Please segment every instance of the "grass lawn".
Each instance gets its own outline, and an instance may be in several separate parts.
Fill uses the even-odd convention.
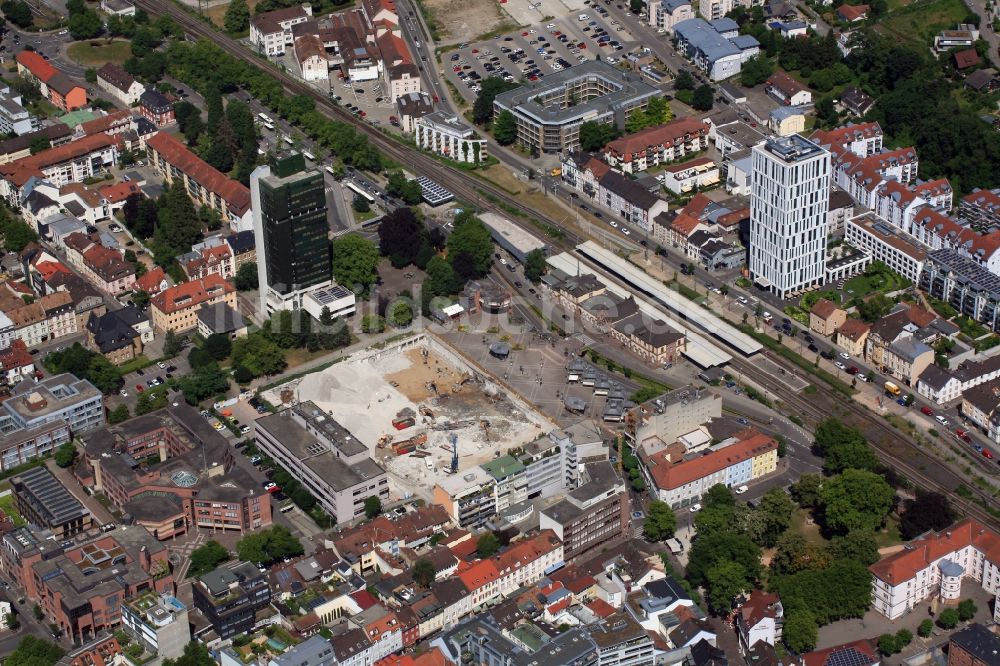
[[[99,68],[109,61],[121,65],[132,55],[130,44],[127,40],[117,40],[109,42],[102,40],[91,40],[93,41],[75,42],[68,47],[68,56],[83,66]]]
[[[522,192],[523,188],[523,183],[515,177],[508,168],[500,165],[492,165],[482,172],[484,179],[502,188],[512,195],[516,195]]]
[[[791,529],[799,533],[805,538],[807,542],[818,545],[824,545],[828,542],[821,534],[818,525],[814,523],[810,523],[810,515],[809,511],[799,508],[793,513]]]
[[[296,367],[312,360],[330,353],[330,350],[320,350],[316,352],[310,352],[304,348],[294,348],[285,351],[285,358],[288,369]]]
[[[15,509],[14,499],[12,493],[4,496],[0,497],[0,509],[9,517],[10,517],[16,527],[20,527],[25,526],[26,522]]]
[[[228,3],[226,3],[211,7],[205,10],[204,13],[217,27],[223,27],[224,16],[226,11],[228,8]],[[254,10],[257,0],[247,0],[247,4],[252,17]]]
[[[890,12],[888,16],[878,24],[878,29],[896,39],[920,47],[927,47],[933,42],[933,38],[940,30],[953,28],[967,16],[970,12],[962,0],[916,0],[908,5]],[[903,4],[906,0],[890,0],[889,9],[893,10],[896,3]]]
[[[858,297],[862,297],[878,292],[890,292],[901,288],[906,284],[904,280],[899,279],[893,275],[877,275],[869,277],[862,274],[848,280],[844,286],[844,291],[849,298]]]
[[[364,212],[359,212],[352,209],[355,220],[358,224],[362,224],[374,218],[377,214],[375,211],[371,210]]]
[[[887,520],[886,528],[875,535],[877,544],[879,548],[883,548],[898,545],[903,542],[899,530],[899,520],[894,516],[890,516]]]

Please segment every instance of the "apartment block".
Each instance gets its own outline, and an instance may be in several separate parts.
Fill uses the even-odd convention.
[[[18,513],[31,524],[40,528],[50,530],[57,539],[71,537],[92,527],[95,522],[91,514],[46,467],[36,467],[12,477],[10,483]]]
[[[241,562],[231,568],[221,567],[201,576],[192,585],[193,605],[204,615],[220,638],[224,640],[232,638],[238,634],[247,633],[254,629],[256,612],[267,607],[271,601],[271,591],[268,585],[266,576],[253,563]]]
[[[968,258],[951,249],[941,249],[929,253],[918,283],[919,287],[934,298],[947,302],[961,314],[968,316],[994,331],[1000,330],[1000,277]]]
[[[183,654],[184,648],[191,640],[187,607],[172,594],[166,593],[156,594],[151,591],[146,591],[137,597],[129,600],[122,605],[122,623],[124,630],[142,644],[147,650],[161,659],[179,659]]]
[[[919,280],[927,254],[926,248],[917,242],[912,237],[893,228],[884,220],[871,212],[849,219],[845,225],[845,241],[853,247],[869,252],[873,261],[882,261],[895,272],[915,283]]]
[[[663,125],[652,127],[612,141],[604,148],[604,159],[611,166],[625,173],[638,173],[658,165],[679,161],[690,155],[708,149],[709,124],[692,117],[683,117],[671,121]]]
[[[540,529],[551,529],[563,543],[564,555],[567,559],[572,559],[585,552],[609,541],[628,538],[630,531],[629,501],[624,482],[609,462],[596,462],[582,466],[580,486],[566,493],[565,499],[538,512]]]
[[[236,300],[236,291],[232,284],[217,274],[213,274],[203,279],[188,282],[165,289],[151,298],[150,303],[153,327],[161,331],[173,330],[176,334],[197,328],[198,323],[198,312],[202,306],[223,303],[235,309],[237,305]]]
[[[486,139],[480,137],[476,130],[454,115],[441,112],[435,112],[417,119],[414,123],[414,138],[418,147],[455,161],[475,165],[485,161],[488,156]]]

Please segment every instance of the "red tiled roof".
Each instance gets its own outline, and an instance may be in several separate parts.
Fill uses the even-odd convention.
[[[57,273],[71,274],[71,271],[63,263],[56,261],[43,261],[38,263],[34,266],[44,281],[48,281],[51,276]]]
[[[364,611],[371,607],[378,604],[377,599],[370,593],[366,590],[360,590],[349,595]]]
[[[766,593],[759,589],[755,589],[740,608],[739,612],[746,627],[752,628],[757,625],[760,621],[766,617],[776,618],[776,611],[774,606],[779,600],[778,594]]]
[[[585,606],[599,617],[603,619],[612,615],[616,612],[615,608],[602,599],[596,599]]]
[[[0,166],[0,177],[11,182],[18,187],[22,185],[32,176],[42,177],[42,169],[76,159],[97,151],[102,150],[116,143],[117,140],[104,133],[99,133],[79,139]]]
[[[485,586],[494,582],[500,578],[500,573],[492,560],[481,560],[468,566],[463,572],[455,571],[457,576],[471,593]]]
[[[99,276],[106,281],[118,280],[136,272],[130,263],[125,262],[120,254],[116,251],[103,246],[98,243],[87,249],[83,254],[84,262]]]
[[[829,300],[824,298],[816,301],[810,312],[820,318],[826,320],[836,312],[839,308],[836,304]]]
[[[683,212],[681,212],[676,217],[670,227],[677,233],[682,235],[686,238],[690,235],[701,222],[697,218]]]
[[[865,18],[869,10],[869,6],[864,4],[858,5],[845,5],[838,7],[837,12],[840,17],[847,21],[852,21]]]
[[[163,159],[205,188],[221,197],[234,214],[241,216],[250,208],[250,192],[247,187],[223,174],[196,155],[173,136],[164,132],[160,132],[147,140],[147,145],[161,155]]]
[[[838,148],[857,140],[873,138],[884,135],[879,123],[874,122],[854,123],[830,130],[819,130],[813,133],[811,139],[821,145],[827,145]]]
[[[981,62],[981,58],[975,48],[970,48],[954,53],[954,59],[955,65],[957,69],[965,69],[977,65]]]
[[[851,341],[856,342],[862,338],[870,329],[869,325],[858,319],[848,318],[838,329],[838,336],[845,337]]]
[[[701,215],[712,202],[704,193],[699,193],[694,196],[682,210],[682,212],[693,217],[700,218]]]
[[[135,283],[135,288],[152,295],[159,293],[159,286],[166,277],[165,270],[161,267],[157,266],[137,279]]]
[[[661,451],[649,457],[650,471],[658,488],[665,490],[675,489],[736,464],[777,449],[777,442],[769,436],[759,433],[746,439],[731,445],[688,460],[671,463],[667,458],[667,451]]]
[[[808,90],[809,88],[783,71],[777,71],[767,79],[766,84],[775,88],[788,97],[790,97],[799,92]]]
[[[180,310],[198,305],[222,293],[231,293],[235,290],[231,283],[216,274],[211,274],[202,279],[183,283],[167,289],[152,297],[151,304],[163,313],[170,314]]]
[[[100,194],[110,203],[113,204],[125,201],[130,195],[140,193],[140,188],[132,181],[125,182],[102,186],[99,190]]]
[[[127,125],[131,123],[131,112],[127,110],[119,110],[97,118],[84,122],[79,126],[81,131],[88,136],[93,134],[110,130],[120,125]]]
[[[973,519],[966,519],[941,532],[929,534],[909,543],[905,549],[882,559],[869,567],[874,576],[892,586],[896,586],[913,578],[917,572],[926,568],[944,556],[972,545],[981,552],[987,560],[996,565],[1000,565],[1000,535],[985,525]]]
[[[514,543],[508,549],[496,556],[496,566],[501,571],[508,571],[515,570],[526,565],[551,552],[561,545],[552,530],[545,530],[532,537]]]
[[[53,66],[35,51],[23,50],[15,56],[17,62],[29,70],[33,76],[43,82],[47,82],[58,72]]]
[[[709,130],[708,125],[694,117],[678,118],[663,125],[649,128],[609,142],[605,148],[605,152],[619,155],[627,161],[632,159],[633,155],[644,152],[652,146],[672,147],[677,143],[685,143],[685,136],[700,135],[707,135]]]
[[[7,371],[17,368],[26,367],[33,364],[33,358],[29,352],[26,345],[23,340],[16,338],[11,342],[9,347],[0,351],[0,368]]]
[[[736,225],[744,219],[749,219],[750,215],[750,208],[745,208],[722,215],[718,218],[717,223],[723,227],[731,227]]]

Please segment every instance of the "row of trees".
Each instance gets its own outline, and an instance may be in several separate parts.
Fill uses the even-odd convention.
[[[107,396],[118,392],[122,385],[122,377],[120,371],[102,355],[87,349],[78,342],[63,350],[51,352],[45,357],[44,362],[49,371],[55,374],[62,373],[70,373],[81,379],[85,379],[89,381],[99,390]]]
[[[103,23],[96,11],[87,7],[85,0],[68,0],[66,6],[69,17],[68,28],[71,35],[75,40],[83,40],[95,38],[103,32]]]
[[[239,559],[243,561],[261,564],[266,566],[284,559],[298,556],[304,553],[303,547],[297,538],[293,536],[287,527],[276,525],[273,527],[249,533],[237,542],[236,549]]]
[[[174,263],[176,257],[190,251],[191,246],[199,241],[206,230],[218,229],[222,224],[218,213],[204,206],[196,210],[181,180],[177,180],[156,200],[133,194],[126,201],[122,211],[124,224],[135,236],[146,241],[159,265],[167,267]]]
[[[175,114],[180,128],[188,145],[207,162],[220,171],[226,173],[233,172],[233,177],[245,184],[249,184],[249,176],[257,164],[259,143],[259,138],[254,120],[254,114],[246,104],[239,100],[232,99],[223,106],[222,93],[218,85],[209,84],[204,92],[207,120],[203,121],[200,110],[185,99],[175,105]]]

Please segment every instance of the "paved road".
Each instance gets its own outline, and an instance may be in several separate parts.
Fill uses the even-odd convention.
[[[965,4],[969,7],[970,10],[978,15],[983,19],[980,25],[980,38],[986,40],[990,46],[988,54],[990,60],[994,66],[1000,67],[1000,38],[994,30],[992,25],[993,13],[995,6],[993,0],[965,0]]]

